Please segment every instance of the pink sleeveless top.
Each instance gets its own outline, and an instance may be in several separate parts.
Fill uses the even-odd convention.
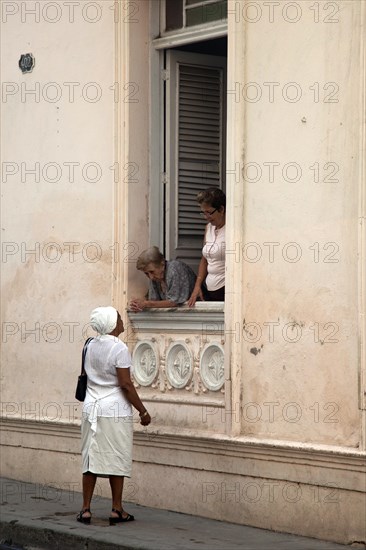
[[[217,230],[210,222],[206,227],[205,243],[202,250],[202,254],[206,258],[208,265],[208,273],[206,279],[206,286],[209,291],[215,291],[225,286],[225,226]]]

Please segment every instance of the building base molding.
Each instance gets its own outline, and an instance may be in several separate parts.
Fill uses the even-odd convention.
[[[257,527],[343,543],[365,542],[366,492],[366,454],[355,449],[295,443],[222,436],[184,430],[141,428],[137,423],[134,438],[134,465],[132,478],[126,482],[125,499],[139,504]],[[77,492],[81,491],[80,427],[76,424],[64,424],[12,418],[1,421],[2,436],[1,471],[4,477]],[[104,496],[110,496],[107,480],[101,480],[96,489]]]

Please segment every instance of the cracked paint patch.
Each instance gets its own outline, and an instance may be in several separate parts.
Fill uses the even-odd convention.
[[[260,348],[255,348],[257,347],[250,348],[250,353],[251,353],[256,356],[256,355],[260,353],[263,347],[263,343]]]

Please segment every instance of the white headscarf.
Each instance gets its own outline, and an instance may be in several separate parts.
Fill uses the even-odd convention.
[[[117,320],[118,314],[116,309],[111,306],[106,307],[99,307],[93,310],[91,314],[90,320],[92,328],[102,335],[108,334],[114,330],[117,324]]]

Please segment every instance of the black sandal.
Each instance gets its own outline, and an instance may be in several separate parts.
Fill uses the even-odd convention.
[[[112,513],[113,512],[118,514],[118,517],[109,517],[109,521],[110,525],[114,525],[118,523],[134,521],[134,516],[127,513],[127,516],[125,517],[122,516],[122,512],[116,509],[112,509]]]
[[[91,516],[87,517],[83,517],[83,515],[85,512],[89,512],[90,514],[90,509],[83,509],[85,510],[81,510],[79,514],[78,514],[76,518],[78,522],[80,522],[84,524],[90,524],[91,520]]]

